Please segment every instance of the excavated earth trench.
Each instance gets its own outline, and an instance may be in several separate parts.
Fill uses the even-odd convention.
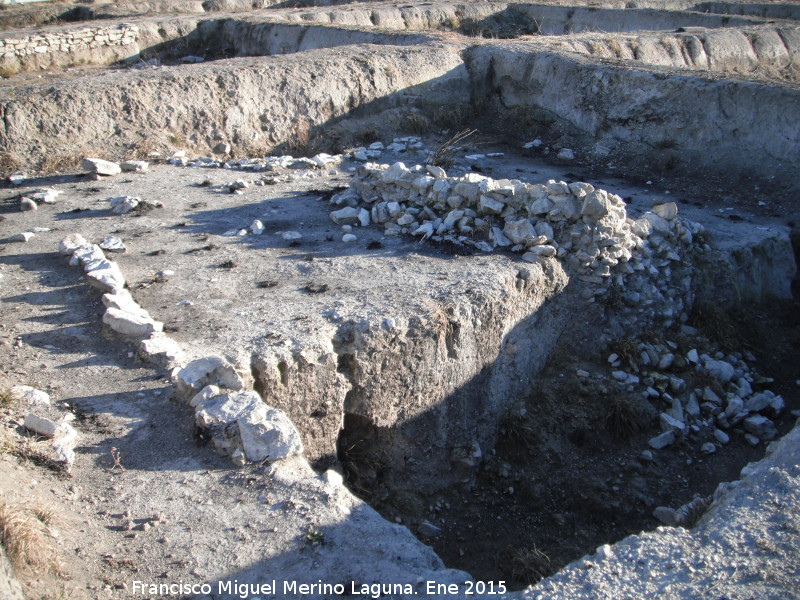
[[[790,358],[796,347],[791,284],[795,276],[794,229],[800,180],[799,5],[789,4],[606,3],[603,7],[548,4],[438,3],[400,7],[386,3],[251,10],[232,2],[182,3],[179,15],[126,13],[125,3],[66,10],[63,19],[96,19],[3,32],[0,142],[4,170],[69,171],[81,157],[140,158],[182,150],[203,157],[224,142],[235,158],[339,152],[398,136],[421,134],[429,145],[467,127],[481,130],[455,155],[450,177],[483,171],[483,197],[521,180],[532,185],[555,179],[538,200],[575,196],[578,214],[527,211],[564,252],[522,261],[492,228],[493,219],[512,214],[499,209],[460,237],[419,243],[377,216],[393,202],[415,205],[408,192],[423,170],[396,180],[350,160],[325,184],[298,186],[298,198],[263,200],[271,233],[303,227],[317,231],[267,269],[256,268],[235,280],[225,269],[209,280],[209,293],[185,305],[196,272],[188,262],[163,286],[142,286],[134,295],[192,355],[226,355],[267,403],[286,412],[301,433],[307,458],[318,468],[342,468],[351,489],[433,546],[449,567],[464,569],[480,580],[506,580],[518,588],[547,576],[598,546],[653,526],[656,506],[679,507],[712,492],[760,454],[765,441],[789,430],[798,401]],[[624,196],[615,206],[643,240],[657,228],[638,268],[617,272],[618,254],[602,264],[579,257],[582,222],[594,251],[623,242],[601,243],[578,181]],[[729,445],[716,436],[714,398],[738,387],[781,394],[785,402],[750,411],[774,420],[776,431],[761,436],[729,422]],[[379,252],[330,250],[325,243],[342,236],[327,214],[348,205],[370,212],[372,225],[356,231]],[[257,213],[232,205],[186,217],[193,235],[218,236]],[[654,449],[663,413],[686,421],[673,446]],[[375,160],[425,164],[425,155],[401,146]],[[230,248],[232,263],[271,246],[253,242]],[[123,265],[136,278],[155,268],[142,254]],[[430,207],[444,216],[460,208],[444,196]],[[158,217],[144,215],[135,227],[145,238]],[[714,377],[720,361],[735,367],[735,378]],[[484,156],[492,144],[506,154],[494,164]],[[247,285],[270,289],[270,295],[239,294]],[[354,173],[353,196],[340,194]],[[673,198],[684,222],[670,214]],[[476,242],[500,246],[487,254]]]

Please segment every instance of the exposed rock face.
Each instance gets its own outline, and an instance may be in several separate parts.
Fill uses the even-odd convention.
[[[749,176],[765,181],[765,177],[775,178],[784,189],[795,189],[799,178],[795,168],[786,162],[796,144],[796,125],[787,121],[785,115],[797,113],[800,108],[800,94],[794,89],[735,80],[717,81],[713,78],[674,76],[656,69],[620,69],[551,51],[528,52],[514,45],[496,47],[476,46],[466,50],[465,57],[474,85],[475,98],[502,98],[502,105],[493,106],[498,117],[520,111],[556,120],[551,128],[569,135],[601,153],[612,152],[617,163],[646,173],[667,168],[679,170],[685,175],[704,177],[715,176],[730,182],[733,171],[744,183]],[[645,124],[641,127],[629,127],[623,124],[640,120]],[[693,131],[691,136],[674,135],[676,130]],[[749,148],[758,158],[751,161],[749,152],[742,152],[743,147]],[[773,107],[769,111],[755,108],[765,103]],[[712,154],[705,150],[710,147],[716,148]],[[720,93],[726,100],[719,104]]]
[[[101,76],[57,83],[58,94],[51,93],[50,87],[19,89],[14,100],[2,101],[8,125],[0,129],[0,142],[6,147],[14,147],[19,156],[33,160],[35,146],[45,143],[54,154],[97,145],[99,139],[121,144],[139,144],[144,137],[140,126],[149,122],[148,143],[168,145],[171,134],[191,135],[198,147],[213,149],[220,122],[219,113],[207,109],[217,105],[232,113],[221,120],[230,124],[225,136],[236,140],[240,150],[252,147],[272,148],[301,136],[315,137],[320,126],[368,104],[372,113],[394,108],[403,101],[399,95],[418,94],[434,104],[468,101],[466,70],[457,52],[442,48],[424,47],[395,48],[376,46],[363,49],[348,47],[311,51],[267,61],[251,58],[236,58],[224,64],[204,63],[169,72],[170,85],[164,85],[165,71],[112,71]],[[95,108],[90,122],[82,117],[87,103]],[[52,110],[66,116],[57,123],[45,116]],[[182,108],[175,112],[160,109],[166,104]],[[301,112],[306,117],[300,122],[294,117]],[[130,97],[138,98],[133,104],[124,99]]]

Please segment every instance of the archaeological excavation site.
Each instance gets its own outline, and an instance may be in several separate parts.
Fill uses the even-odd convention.
[[[248,599],[423,598],[758,600],[800,598],[800,331],[797,260],[800,255],[800,3],[770,1],[608,0],[350,2],[343,0],[78,0],[70,2],[20,1],[0,4],[0,597],[14,600],[135,598]]]

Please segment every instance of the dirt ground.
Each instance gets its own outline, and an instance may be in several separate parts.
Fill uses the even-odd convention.
[[[188,408],[174,400],[167,374],[136,361],[133,347],[108,337],[100,325],[100,297],[56,251],[59,239],[75,231],[97,240],[112,232],[125,240],[129,250],[118,257],[133,293],[185,347],[216,343],[223,348],[265,320],[275,329],[301,326],[322,296],[328,301],[358,292],[330,267],[306,268],[339,253],[392,252],[420,262],[420,268],[442,269],[448,257],[408,239],[382,237],[379,229],[360,229],[355,249],[340,242],[322,198],[347,181],[347,163],[335,174],[275,185],[249,187],[239,196],[215,187],[244,175],[226,171],[156,165],[150,173],[90,181],[80,174],[26,182],[26,188],[51,185],[64,191],[56,203],[32,212],[18,212],[20,189],[5,187],[2,208],[3,339],[1,344],[3,388],[24,383],[50,392],[54,405],[74,412],[79,433],[78,458],[70,474],[35,451],[5,451],[0,463],[5,501],[55,507],[53,525],[67,580],[25,576],[31,597],[50,597],[61,587],[76,597],[123,596],[133,577],[153,580],[210,576],[209,555],[222,538],[238,549],[249,537],[247,522],[221,527],[210,515],[187,519],[198,507],[255,504],[263,489],[257,466],[237,470],[196,437]],[[526,414],[507,419],[499,445],[486,460],[472,488],[429,497],[399,491],[373,504],[390,520],[405,523],[433,546],[448,566],[465,570],[478,579],[507,580],[519,587],[551,573],[599,545],[656,525],[651,512],[656,505],[675,507],[714,490],[717,482],[735,479],[741,467],[764,452],[738,438],[713,457],[699,454],[697,441],[659,453],[654,463],[640,459],[654,428],[649,424],[621,441],[605,425],[608,397],[625,392],[570,375],[578,369],[604,373],[604,356],[579,361],[565,350],[551,358],[536,395],[519,401]],[[776,378],[769,388],[783,395],[790,410],[798,408],[796,355],[798,340],[797,308],[791,303],[779,309],[730,315],[741,336],[734,343],[756,355],[758,372]],[[567,168],[515,155],[511,148],[497,147],[507,153],[487,167],[493,176],[568,177]],[[129,194],[163,202],[164,207],[140,216],[109,214],[107,197]],[[251,320],[260,294],[281,293],[295,300],[288,313]],[[264,215],[269,231],[256,247],[220,234]],[[23,407],[13,405],[3,410],[6,436],[26,438]],[[626,196],[645,205],[664,190],[627,184]],[[10,236],[33,226],[50,227],[25,244],[7,241]],[[278,234],[292,227],[305,233],[299,246],[286,244]],[[423,520],[435,524],[443,533],[426,538]],[[331,285],[324,294],[308,294],[308,285]],[[178,272],[164,281],[154,275],[169,268]],[[715,348],[716,340],[694,340],[699,347]],[[788,410],[780,431],[791,426]],[[757,222],[762,217],[736,209]],[[115,468],[114,451],[125,470]],[[245,174],[253,182],[262,176]]]
[[[291,563],[326,567],[317,552],[328,534],[310,506],[335,497],[317,483],[296,485],[272,476],[266,463],[237,468],[216,453],[194,426],[191,409],[176,399],[168,371],[141,362],[135,349],[103,328],[100,295],[57,249],[60,239],[77,232],[96,244],[111,234],[123,238],[128,251],[116,256],[133,295],[191,356],[247,354],[256,344],[313,335],[334,320],[367,313],[384,316],[392,310],[423,311],[426,301],[474,278],[489,288],[495,275],[519,258],[500,252],[475,256],[472,250],[383,235],[381,227],[354,228],[358,240],[348,244],[328,216],[330,195],[346,186],[358,163],[348,160],[329,171],[289,169],[269,172],[172,166],[155,159],[149,171],[96,179],[72,167],[59,174],[31,174],[20,186],[0,183],[0,501],[23,508],[55,554],[38,565],[21,565],[17,572],[28,598],[138,598],[133,582],[210,581],[252,572],[267,557],[282,568]],[[485,452],[477,475],[466,485],[435,493],[362,482],[348,464],[340,465],[349,486],[390,522],[405,525],[450,567],[484,581],[506,581],[512,591],[538,581],[602,545],[659,525],[652,512],[658,506],[676,507],[713,493],[719,482],[737,480],[743,466],[764,456],[764,443],[752,447],[740,434],[710,456],[699,451],[708,431],[646,457],[647,441],[658,432],[656,408],[610,379],[606,352],[582,352],[590,344],[579,336],[560,345],[538,377],[536,392],[519,399],[501,424],[498,446]],[[797,243],[798,198],[766,189],[738,188],[715,179],[686,179],[678,173],[631,172],[606,160],[572,162],[555,158],[557,147],[522,149],[513,132],[478,134],[457,156],[454,172],[475,171],[497,179],[587,181],[621,195],[634,215],[661,201],[676,200],[682,215],[717,227],[788,229]],[[726,311],[724,332],[695,317],[696,336],[673,331],[643,332],[641,339],[675,341],[681,350],[752,354],[749,364],[764,379],[758,385],[783,396],[787,408],[776,422],[781,435],[793,426],[800,403],[800,312],[794,299]],[[47,442],[30,434],[22,425],[30,407],[6,394],[13,385],[29,385],[50,393],[53,416],[71,411],[79,437],[76,462],[69,470],[55,460]],[[127,216],[110,213],[108,198],[124,195],[139,197],[163,206]],[[101,72],[106,67],[82,66],[65,74],[54,70],[19,75],[18,86]],[[54,203],[21,213],[20,196],[48,186],[63,192]],[[632,407],[632,422],[621,429],[609,418],[609,404]],[[422,163],[424,153],[386,153],[377,162]],[[262,236],[227,235],[248,227],[257,218],[266,226]],[[684,368],[672,371],[697,388],[708,383]],[[13,235],[41,227],[29,242],[12,241]],[[425,147],[433,149],[449,135],[426,135]],[[250,184],[235,195],[226,185],[239,178]],[[50,8],[37,17],[16,8],[20,21],[39,21]],[[474,121],[481,130],[502,130],[487,121]],[[495,158],[467,159],[464,155],[494,152]],[[298,242],[282,238],[287,230],[303,234]]]

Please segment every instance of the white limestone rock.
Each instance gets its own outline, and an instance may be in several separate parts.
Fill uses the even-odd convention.
[[[229,455],[234,455],[237,450],[242,450],[238,428],[235,424],[238,418],[257,403],[262,403],[260,397],[254,392],[233,392],[214,396],[198,405],[195,415],[195,422],[198,427],[209,432],[214,446],[220,451]]]
[[[434,234],[434,227],[432,222],[428,221],[420,226],[411,233],[415,236],[421,235],[424,241]]]
[[[778,436],[777,429],[772,421],[763,415],[753,415],[743,420],[743,425],[746,431],[751,434],[762,440],[771,440]]]
[[[338,225],[342,225],[347,224],[351,225],[359,223],[359,219],[361,212],[359,209],[349,206],[330,213],[331,220]]]
[[[505,207],[505,204],[488,195],[481,195],[480,197],[479,204],[480,212],[484,214],[495,215],[500,215]]]
[[[503,232],[507,238],[515,244],[524,244],[528,238],[536,236],[538,234],[528,219],[521,219],[521,220],[506,222]]]
[[[555,238],[554,230],[550,224],[545,221],[541,221],[536,224],[535,229],[537,236],[546,238],[546,242],[552,242]]]
[[[86,239],[81,234],[72,234],[62,239],[59,245],[59,253],[66,256],[72,255],[78,248],[89,245]]]
[[[381,181],[385,183],[397,183],[402,181],[412,175],[411,171],[401,162],[396,162],[383,172],[380,177]],[[375,149],[370,146],[370,149]]]
[[[192,361],[176,373],[174,377],[177,394],[182,397],[194,396],[200,390],[207,385],[214,385],[233,390],[242,390],[245,386],[245,380],[228,361],[220,357],[214,356],[209,356]]]
[[[675,202],[668,202],[670,203],[657,204],[652,207],[652,212],[662,218],[666,220],[671,221],[677,218],[678,212],[678,208]]]
[[[138,349],[138,355],[147,362],[168,368],[174,365],[183,363],[185,359],[185,354],[178,343],[161,332],[156,332],[140,342]]]
[[[120,166],[122,172],[143,172],[147,171],[149,167],[149,163],[147,161],[137,160],[129,160],[121,163]]]
[[[120,214],[126,214],[139,206],[141,199],[137,197],[121,196],[108,199],[113,213]]]
[[[66,423],[56,421],[43,417],[41,417],[30,411],[26,417],[24,423],[25,428],[39,435],[52,439],[66,434],[70,426]]]
[[[557,155],[558,158],[564,160],[574,160],[575,156],[573,150],[569,148],[562,148]]]
[[[200,406],[212,398],[221,394],[221,391],[219,387],[214,385],[207,385],[202,390],[192,397],[188,404],[195,409]]]
[[[675,521],[676,510],[669,507],[659,506],[654,509],[653,513],[653,517],[665,525],[670,526],[674,525]]]
[[[612,205],[607,193],[603,190],[595,190],[585,196],[581,210],[581,214],[592,219],[599,220],[611,212]]]
[[[20,210],[23,212],[27,212],[37,210],[38,206],[35,201],[30,198],[26,197],[22,197],[20,200]]]
[[[705,454],[715,454],[717,449],[716,446],[713,442],[706,442],[700,447],[700,451]]]
[[[38,203],[53,204],[57,201],[57,197],[63,193],[61,190],[57,190],[52,188],[45,188],[35,192],[30,196],[32,200]]]
[[[67,464],[68,467],[74,463],[75,457],[74,448],[78,435],[77,431],[68,423],[64,421],[55,421],[30,413],[25,417],[24,425],[28,430],[53,440],[52,447],[60,459]]]
[[[522,255],[522,260],[529,262],[536,262],[541,258],[552,257],[556,255],[557,251],[555,247],[548,245],[531,246],[526,253]]]
[[[716,440],[723,445],[729,443],[731,437],[727,433],[719,429],[715,429],[713,433]]]
[[[119,164],[101,159],[95,158],[84,158],[82,162],[82,168],[90,173],[94,173],[100,175],[111,176],[116,175],[122,172],[122,170]]]
[[[98,245],[94,244],[86,244],[74,250],[70,260],[70,266],[85,266],[96,261],[105,260],[105,255]]]
[[[101,259],[85,265],[87,279],[90,285],[104,292],[116,293],[123,289],[125,285],[125,279],[117,263],[105,259]]]
[[[138,339],[142,339],[147,337],[154,333],[163,331],[163,323],[155,321],[150,318],[146,318],[140,315],[113,308],[108,308],[104,314],[102,319],[103,323],[107,325],[113,330],[121,335]]]
[[[106,308],[112,308],[138,315],[145,318],[150,318],[149,313],[135,302],[129,291],[125,289],[121,289],[114,293],[107,293],[102,296],[102,302]]]
[[[735,368],[729,362],[707,358],[704,363],[704,368],[707,373],[724,384],[730,382],[735,373]]]
[[[512,241],[507,238],[499,227],[492,227],[490,237],[495,244],[500,247],[507,247],[512,245]]]
[[[682,433],[686,431],[686,426],[684,422],[667,413],[662,412],[659,417],[661,427],[663,432],[677,431]]]
[[[124,243],[121,238],[114,236],[107,236],[99,245],[100,248],[107,251],[115,253],[122,253],[126,252],[126,248]]]
[[[27,385],[18,385],[12,387],[10,391],[13,397],[32,405],[43,406],[50,406],[50,398],[49,394],[43,391]]]
[[[34,236],[34,234],[30,232],[21,232],[10,237],[9,240],[13,242],[17,242],[26,243],[31,240]]]
[[[571,193],[579,200],[584,198],[595,190],[594,186],[588,183],[580,182],[575,182],[568,185]]]
[[[669,430],[649,440],[648,443],[651,448],[658,450],[668,446],[672,444],[676,441],[676,435],[674,430]]]
[[[555,204],[549,197],[545,197],[534,200],[528,207],[528,213],[533,216],[539,216],[547,214],[554,208]]]
[[[744,408],[751,412],[759,412],[766,408],[769,405],[773,398],[767,391],[763,392],[760,392],[753,395],[744,402]]]
[[[300,436],[293,424],[284,412],[266,405],[254,392],[249,392],[257,397],[258,403],[251,404],[237,420],[243,452],[248,461],[259,462],[267,459],[274,461],[303,453],[303,446]]]
[[[254,235],[261,235],[265,232],[265,227],[262,221],[258,220],[254,220],[250,226],[250,232]]]
[[[319,153],[310,159],[315,166],[319,168],[325,168],[341,162],[341,155],[332,155],[325,153]]]
[[[652,212],[647,212],[641,217],[649,226],[649,230],[648,235],[654,232],[664,235],[668,234],[670,230],[670,224],[667,220]],[[638,232],[634,231],[638,236]]]

